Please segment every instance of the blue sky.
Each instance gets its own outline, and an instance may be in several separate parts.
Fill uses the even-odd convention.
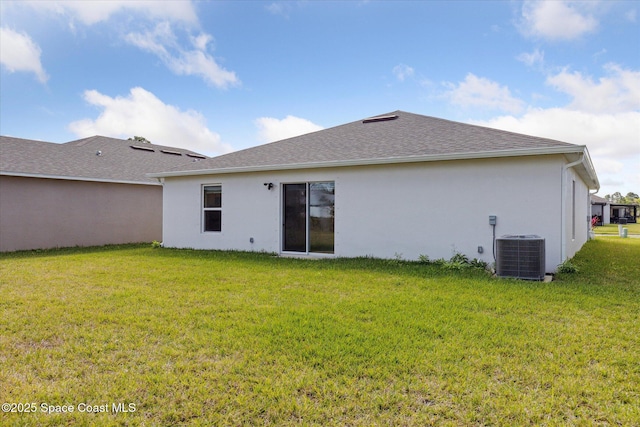
[[[95,134],[123,138],[140,134],[155,143],[189,148],[212,156],[384,113],[399,110],[552,138],[588,146],[602,185],[600,194],[640,192],[640,2],[636,1],[338,1],[175,1],[0,1],[0,134],[62,143]]]

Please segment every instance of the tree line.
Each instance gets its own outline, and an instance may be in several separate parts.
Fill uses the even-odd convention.
[[[618,204],[640,204],[640,198],[637,193],[629,192],[625,195],[622,195],[619,191],[614,193],[605,195],[604,197],[609,203]]]

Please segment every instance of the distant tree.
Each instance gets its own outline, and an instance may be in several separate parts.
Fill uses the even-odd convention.
[[[144,143],[151,144],[151,141],[147,140],[145,137],[139,136],[134,136],[127,139],[129,140],[140,143]]]
[[[619,192],[614,192],[616,193],[606,195],[605,198],[609,203],[620,204],[640,204],[640,198],[637,193],[629,192],[624,196]]]
[[[624,198],[620,192],[616,192],[611,195],[611,197],[610,202],[615,203],[623,203],[622,199]]]

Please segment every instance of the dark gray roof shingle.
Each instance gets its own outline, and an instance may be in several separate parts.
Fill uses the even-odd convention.
[[[0,174],[51,177],[105,181],[157,184],[157,180],[145,174],[158,172],[194,162],[204,156],[189,150],[150,144],[142,144],[131,141],[100,136],[96,136],[61,144],[0,136]],[[131,146],[141,146],[148,149],[136,149]]]
[[[564,142],[446,120],[400,111],[396,111],[375,117],[385,116],[385,120],[360,120],[331,128],[219,156],[194,164],[185,165],[184,169],[174,168],[172,172],[258,167],[315,164],[356,161],[363,162],[385,159],[390,160],[432,156],[534,149],[573,147],[578,146]]]

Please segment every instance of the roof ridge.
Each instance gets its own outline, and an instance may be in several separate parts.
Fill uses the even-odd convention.
[[[201,155],[202,154],[192,150],[180,147],[165,145],[161,145],[150,142],[148,143],[143,143],[138,141],[126,139],[112,137],[101,135],[95,135],[93,136],[71,141],[61,144],[73,147],[79,147],[85,145],[90,142],[94,141],[107,140],[131,146],[141,146],[143,147],[148,146],[158,150],[165,149],[176,151],[180,151],[182,153],[189,153]]]
[[[583,146],[552,139],[522,134],[514,132],[397,110],[372,117],[398,116],[385,120],[357,120],[308,133],[247,148],[208,159],[201,163],[183,168],[177,167],[166,171],[173,173],[197,170],[243,169],[257,167],[283,167],[345,163],[401,159],[423,159],[450,158],[477,153],[495,153],[500,156],[510,153],[515,156],[527,152],[543,154],[547,151],[551,153],[572,153]]]
[[[487,126],[474,123],[469,123],[456,121],[448,119],[425,115],[407,112],[403,112],[401,113],[406,114],[428,118],[437,121],[450,123],[456,125],[461,125],[468,126],[490,131],[513,135],[519,137],[526,136],[526,137],[538,139],[548,141],[552,141],[557,142],[563,145],[579,145],[559,140],[552,138],[544,137],[528,134],[512,131]]]
[[[0,140],[2,151],[0,158],[0,174],[18,176],[112,182],[150,184],[157,184],[157,180],[149,178],[146,173],[156,172],[193,162],[197,158],[207,157],[191,150],[175,147],[145,144],[138,144],[132,141],[96,135],[65,143],[58,143],[1,136]],[[130,149],[134,145],[143,145],[155,152],[151,153]]]

